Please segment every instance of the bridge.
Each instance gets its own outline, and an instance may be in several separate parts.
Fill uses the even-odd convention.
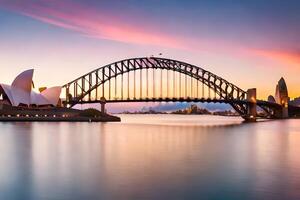
[[[77,104],[100,103],[102,112],[105,113],[105,103],[140,102],[202,102],[223,103],[230,104],[237,113],[243,118],[248,121],[254,121],[258,118],[287,118],[288,109],[287,100],[281,102],[258,100],[256,97],[256,89],[254,88],[245,91],[239,87],[217,75],[200,67],[184,62],[165,58],[153,57],[143,57],[141,58],[132,58],[119,61],[106,65],[88,73],[62,86],[65,97],[62,103],[66,107],[72,107]]]

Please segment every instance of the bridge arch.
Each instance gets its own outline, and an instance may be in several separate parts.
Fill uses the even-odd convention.
[[[170,97],[163,98],[154,96],[141,99],[137,99],[136,97],[129,97],[129,86],[130,82],[128,74],[128,99],[119,98],[121,99],[108,100],[107,102],[125,102],[148,101],[163,101],[212,102],[227,103],[231,105],[242,117],[247,115],[247,109],[246,92],[240,88],[217,75],[212,73],[209,71],[197,66],[184,62],[176,60],[156,57],[143,57],[139,58],[132,58],[119,61],[104,66],[90,72],[66,84],[62,88],[65,95],[63,102],[64,106],[72,107],[77,104],[90,103],[94,103],[103,101],[103,95],[99,95],[98,89],[100,88],[102,94],[105,94],[105,83],[109,82],[109,94],[111,90],[110,81],[120,76],[122,77],[122,85],[123,83],[123,75],[139,70],[146,70],[148,75],[148,69],[157,70],[164,70],[176,72],[190,78],[202,83],[204,85],[211,91],[215,92],[215,98],[197,98],[187,97],[183,95],[176,98]],[[220,97],[216,100],[216,93]]]
[[[180,61],[170,59],[153,57],[143,57],[141,58],[135,58],[127,59],[115,62],[105,66],[101,67],[82,76],[64,85],[62,89],[65,89],[65,103],[73,106],[77,103],[82,103],[87,95],[89,100],[91,95],[92,91],[114,78],[121,75],[137,70],[158,69],[173,71],[186,75],[201,82],[216,93],[223,100],[245,100],[246,96],[246,92],[241,89],[235,85],[216,75],[206,70],[197,66],[193,65]],[[74,88],[71,93],[70,88]]]

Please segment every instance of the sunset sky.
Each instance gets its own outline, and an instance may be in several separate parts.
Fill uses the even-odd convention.
[[[221,1],[213,0],[170,0],[166,1],[158,0],[97,0],[0,0],[0,82],[10,83],[15,76],[24,69],[35,68],[35,84],[39,86],[45,85],[49,86],[62,85],[85,73],[109,63],[125,58],[155,55],[162,53],[164,57],[185,61],[192,64],[197,65],[218,75],[246,90],[253,87],[257,88],[259,98],[264,99],[270,94],[274,94],[277,81],[283,76],[286,80],[291,98],[300,96],[300,1],[294,0],[259,0],[243,1],[225,0]]]

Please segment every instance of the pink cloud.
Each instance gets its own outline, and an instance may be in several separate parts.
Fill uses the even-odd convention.
[[[113,40],[123,42],[141,44],[166,46],[176,48],[185,48],[180,38],[157,32],[154,28],[151,32],[145,30],[141,27],[131,26],[129,22],[124,21],[120,19],[116,19],[113,15],[105,13],[106,12],[96,10],[91,7],[84,6],[84,5],[69,1],[56,1],[58,0],[48,1],[43,0],[37,1],[16,1],[0,0],[1,6],[8,9],[30,17],[37,20],[63,28],[78,32],[86,36],[95,38]]]
[[[114,16],[112,10],[109,14],[103,10],[96,9],[92,7],[81,4],[68,0],[61,1],[57,0],[48,1],[44,0],[35,1],[31,0],[26,1],[0,0],[1,6],[39,21],[59,27],[77,32],[87,37],[111,40],[129,43],[148,45],[156,45],[166,47],[175,48],[197,52],[208,52],[221,53],[244,56],[245,48],[237,43],[234,44],[223,39],[211,38],[202,38],[199,34],[196,38],[188,37],[184,37],[170,33],[166,30],[163,30],[154,24],[141,24],[140,26],[132,25],[132,22],[121,19]]]
[[[148,45],[155,45],[192,51],[196,52],[203,51],[226,54],[242,59],[246,57],[253,56],[260,58],[267,58],[293,66],[299,66],[300,60],[299,52],[292,52],[288,50],[264,50],[246,46],[241,44],[238,40],[233,43],[220,38],[202,38],[200,35],[195,38],[186,38],[166,32],[166,30],[162,31],[159,26],[148,24],[144,24],[140,26],[135,26],[129,21],[115,17],[112,12],[108,13],[103,10],[96,9],[90,6],[85,5],[68,0],[40,0],[36,1],[32,0],[25,1],[17,0],[0,0],[0,6],[42,22],[66,29],[79,33],[87,37],[111,40],[129,43]]]

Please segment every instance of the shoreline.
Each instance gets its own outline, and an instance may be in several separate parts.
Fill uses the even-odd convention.
[[[10,117],[5,116],[1,116],[0,118],[0,122],[120,122],[121,120],[121,118],[116,116],[94,117],[18,117],[14,116]]]
[[[240,117],[240,115],[229,115],[213,114],[192,114],[176,113],[112,113],[115,115],[185,115],[189,116],[202,115],[215,116],[219,116],[234,117]]]

